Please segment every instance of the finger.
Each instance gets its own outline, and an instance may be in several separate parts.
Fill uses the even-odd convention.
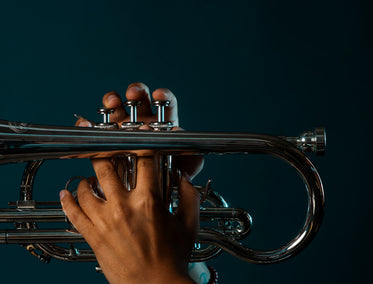
[[[87,178],[87,181],[89,184],[91,192],[95,197],[102,201],[105,201],[106,199],[105,195],[99,183],[98,182],[97,178],[94,176],[92,176]],[[100,202],[103,203],[105,202]]]
[[[200,195],[199,193],[184,175],[183,175],[181,179],[179,193],[180,191],[180,196],[179,205],[176,214],[184,224],[186,228],[188,233],[189,233],[195,238],[199,228],[199,221]]]
[[[137,166],[137,183],[136,187],[134,191],[135,194],[145,194],[152,193],[154,197],[159,197],[161,196],[158,171],[159,165],[159,161],[156,155],[154,156],[148,156],[138,157]]]
[[[119,156],[117,157],[113,157],[111,160],[112,163],[123,183],[125,182],[126,174],[126,168],[125,164],[126,158],[122,157],[123,156]]]
[[[124,106],[120,97],[116,92],[110,92],[105,94],[102,101],[103,101],[103,105],[107,108],[112,109],[114,109],[114,113],[110,114],[110,118],[111,122],[120,122],[124,120],[128,115],[126,111],[125,110]]]
[[[128,194],[128,190],[125,190],[124,185],[119,176],[114,166],[110,160],[101,158],[102,159],[91,159],[92,164],[97,176],[98,181],[108,201],[118,199],[124,195],[122,194]]]
[[[166,100],[170,101],[170,102],[169,106],[165,108],[165,119],[166,121],[170,121],[172,122],[174,126],[179,126],[178,112],[177,105],[177,100],[174,94],[169,90],[165,88],[160,88],[156,90],[155,90],[152,95],[154,100],[162,100],[162,101]]]
[[[80,118],[76,121],[75,126],[82,127],[93,127],[94,125],[94,123],[82,117],[78,117]]]
[[[204,159],[202,155],[192,155],[190,156],[175,156],[174,159],[178,169],[182,172],[184,172],[189,176],[191,180],[196,176],[197,176],[199,172],[203,169],[204,163]],[[173,131],[184,131],[184,129],[180,127],[177,126],[172,128]]]
[[[99,207],[105,202],[102,200],[95,196],[92,188],[91,185],[92,178],[91,178],[87,180],[82,180],[79,184],[77,191],[78,200],[81,208],[85,212],[87,216],[92,216],[100,212]]]
[[[145,84],[141,83],[134,83],[130,85],[129,85],[126,92],[126,96],[127,100],[132,101],[141,101],[141,105],[137,108],[137,112],[139,116],[150,116],[152,115],[151,102],[149,89]],[[139,121],[141,120],[139,117]]]
[[[202,155],[193,155],[189,156],[176,156],[174,157],[177,167],[181,172],[185,172],[190,178],[191,179],[198,175],[199,171],[200,173],[203,168],[204,164],[204,159]]]
[[[70,221],[79,232],[86,238],[89,234],[93,226],[92,222],[90,220],[84,212],[78,205],[75,201],[72,195],[69,191],[63,189],[60,193],[60,199],[62,207],[63,210]]]

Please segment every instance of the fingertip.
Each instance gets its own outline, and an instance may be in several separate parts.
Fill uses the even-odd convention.
[[[62,209],[65,213],[66,214],[70,212],[74,206],[78,206],[77,205],[75,202],[74,198],[71,193],[68,190],[64,189],[60,191],[59,195],[62,208]]]
[[[85,119],[81,117],[82,118],[80,118],[76,121],[75,126],[80,127],[93,127],[93,123],[88,120]]]
[[[75,201],[72,195],[69,191],[64,189],[60,191],[60,197],[62,209],[68,219],[73,225],[86,239],[89,238],[89,232],[92,226],[92,224],[90,220],[87,216]]]
[[[115,109],[114,113],[110,114],[110,121],[113,122],[119,122],[125,119],[127,115],[121,98],[119,94],[113,91],[106,93],[103,97],[103,103],[104,107],[110,109]]]
[[[112,91],[105,94],[102,101],[104,106],[107,108],[117,108],[121,106],[122,105],[122,101],[120,97],[116,92]]]
[[[174,128],[173,126],[171,130],[174,131],[185,131],[185,129],[178,126],[174,126]]]
[[[126,92],[126,96],[127,100],[131,101],[132,100],[139,100],[150,99],[150,95],[149,88],[144,84],[140,82],[136,82],[138,83],[133,83],[129,85]]]
[[[152,95],[154,100],[169,100],[170,102],[170,106],[172,107],[177,105],[177,101],[176,97],[169,89],[165,88],[159,88],[155,90]]]
[[[61,190],[59,194],[60,198],[61,203],[64,199],[66,195],[67,190],[63,189],[65,190]]]
[[[149,93],[149,89],[147,85],[141,82],[134,82],[136,83],[132,83],[128,86],[127,90],[133,88],[138,88],[136,89],[147,91],[145,92]]]
[[[141,126],[138,128],[141,130],[152,130],[152,129],[149,125],[145,124]]]

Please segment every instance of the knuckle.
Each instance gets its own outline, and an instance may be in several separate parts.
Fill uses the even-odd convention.
[[[138,167],[142,167],[151,169],[152,170],[148,172],[151,173],[156,167],[157,159],[155,155],[154,156],[150,156],[138,157]],[[156,153],[153,151],[148,152],[151,154],[152,154]]]
[[[136,200],[135,206],[138,211],[142,211],[151,214],[156,210],[159,210],[157,209],[161,208],[161,202],[156,194],[151,192],[146,193],[148,194],[143,194],[141,197]]]
[[[89,185],[88,181],[84,178],[81,178],[83,179],[79,182],[78,186],[78,190],[80,188],[84,188]]]
[[[114,224],[121,223],[125,222],[131,216],[131,212],[128,208],[121,206],[115,206],[112,212],[112,216],[111,217],[114,222]]]
[[[86,198],[84,198],[88,195],[86,194],[90,194],[89,189],[89,185],[86,181],[84,184],[78,186],[77,191],[77,197],[80,203],[86,200]]]

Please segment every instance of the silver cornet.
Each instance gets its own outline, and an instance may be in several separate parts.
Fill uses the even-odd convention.
[[[318,171],[306,156],[304,152],[324,153],[326,140],[324,128],[317,128],[313,131],[308,131],[297,137],[274,136],[249,133],[237,133],[169,131],[173,124],[164,121],[164,108],[168,102],[154,102],[158,109],[158,121],[149,124],[153,130],[137,130],[141,124],[136,117],[136,102],[127,102],[131,109],[131,119],[119,127],[116,123],[111,123],[109,119],[110,110],[101,107],[98,111],[104,115],[104,121],[93,128],[46,126],[0,120],[0,164],[27,162],[22,178],[19,201],[9,202],[10,208],[0,210],[0,223],[10,223],[13,228],[0,229],[0,244],[20,244],[42,261],[49,262],[51,257],[69,261],[97,261],[93,252],[90,248],[79,248],[79,243],[85,242],[82,236],[72,227],[62,210],[59,202],[41,202],[33,199],[33,186],[35,174],[44,161],[52,159],[66,159],[107,157],[118,158],[125,164],[124,181],[129,189],[134,188],[136,183],[136,157],[148,154],[150,149],[161,156],[161,181],[164,198],[170,200],[169,209],[172,213],[177,205],[178,195],[178,172],[173,163],[175,156],[243,153],[248,154],[268,154],[285,161],[295,169],[303,180],[307,190],[308,204],[307,214],[303,226],[295,237],[282,247],[272,250],[264,251],[245,247],[239,242],[251,232],[252,217],[243,209],[229,207],[224,198],[212,189],[209,182],[204,186],[194,186],[202,193],[200,220],[205,225],[200,228],[191,258],[192,262],[209,260],[224,250],[241,259],[252,263],[267,264],[283,261],[297,254],[312,240],[319,228],[323,216],[324,196],[323,186]],[[40,223],[61,223],[62,228],[40,229]]]

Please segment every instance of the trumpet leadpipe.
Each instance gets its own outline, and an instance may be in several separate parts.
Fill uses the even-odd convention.
[[[174,155],[191,154],[236,153],[275,153],[285,149],[294,148],[291,143],[281,138],[269,135],[248,133],[212,132],[162,131],[133,131],[75,127],[67,127],[36,125],[4,121],[0,120],[0,164],[37,160],[83,158],[97,158],[127,155],[135,151],[137,155],[154,155],[149,150],[158,151],[164,154]],[[315,141],[318,153],[322,151],[324,144]],[[311,150],[316,148],[309,147],[306,149]]]

